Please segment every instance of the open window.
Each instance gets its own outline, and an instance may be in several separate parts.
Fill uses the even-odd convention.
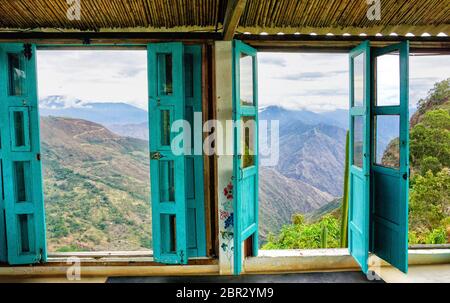
[[[189,257],[206,257],[206,225],[205,221],[203,153],[194,153],[193,141],[202,138],[202,128],[194,128],[195,118],[202,120],[202,48],[199,44],[186,46],[181,43],[149,44],[147,48],[148,62],[149,109],[150,149],[150,173],[152,190],[150,195],[153,221],[153,229],[147,231],[149,236],[153,234],[153,255],[156,262],[171,264],[186,264]],[[0,219],[0,260],[13,264],[28,264],[46,261],[47,256],[41,164],[36,69],[36,46],[21,44],[2,44],[0,48],[0,83],[4,84],[0,98],[0,170],[1,174]],[[179,132],[173,130],[173,123],[180,120],[189,121],[191,129],[182,129],[191,139],[191,144],[172,149],[172,143]]]
[[[235,253],[235,275],[241,272],[243,242],[245,241],[247,245],[251,246],[253,256],[257,256],[258,250],[258,106],[257,83],[257,54],[256,50],[245,44],[239,41],[234,41],[233,60],[234,75],[233,106],[233,119],[235,124],[234,133],[234,160],[233,162],[235,194],[234,198],[235,206],[235,237],[234,241]]]
[[[0,82],[3,86],[0,90],[2,92],[0,97],[1,161],[2,206],[0,230],[3,248],[6,252],[1,258],[12,264],[28,264],[46,261],[45,225],[40,157],[39,122],[36,82],[36,61],[34,45],[12,44],[2,44],[0,48]]]

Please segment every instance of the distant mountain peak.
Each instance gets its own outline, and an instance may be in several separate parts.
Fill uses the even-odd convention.
[[[56,116],[87,120],[95,122],[103,125],[116,124],[131,124],[147,122],[148,120],[148,115],[147,111],[130,104],[123,102],[103,102],[87,101],[60,95],[53,95],[40,99],[40,116]]]
[[[67,96],[61,95],[50,95],[39,100],[39,104],[41,108],[52,109],[76,108],[82,107],[84,102],[79,99]]]

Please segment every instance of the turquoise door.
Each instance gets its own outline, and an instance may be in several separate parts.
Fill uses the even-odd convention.
[[[371,251],[378,256],[391,264],[406,273],[408,268],[408,210],[409,166],[409,119],[408,108],[409,104],[408,97],[409,92],[408,80],[409,45],[406,41],[401,43],[382,48],[373,48],[372,66],[374,85],[372,101],[372,141],[373,145],[371,166],[372,174],[371,239]]]
[[[40,154],[39,119],[36,74],[36,53],[34,45],[14,44],[0,44],[0,135],[1,141],[0,148],[0,167],[2,184],[1,205],[3,210],[0,214],[0,227],[1,231],[0,258],[12,264],[30,264],[46,260],[46,250],[45,225]]]
[[[242,263],[242,242],[251,237],[253,256],[257,256],[258,252],[258,111],[257,78],[257,54],[256,50],[245,44],[240,41],[234,41],[233,64],[234,83],[233,88],[233,119],[235,123],[234,134],[234,170],[233,175],[235,191],[234,202],[235,237],[234,240],[234,262],[235,274],[240,274]]]
[[[150,158],[151,176],[151,187],[153,242],[154,257],[157,262],[169,264],[187,264],[189,257],[206,256],[206,238],[204,204],[203,180],[202,131],[201,46],[185,46],[181,43],[162,43],[148,45],[149,95]],[[174,122],[187,121],[190,127],[186,129],[174,127]],[[194,149],[196,140],[200,142],[200,151]],[[200,127],[194,128],[194,121],[200,122]],[[180,141],[175,139],[184,138]]]
[[[366,41],[351,51],[349,60],[350,76],[350,151],[349,155],[350,159],[349,182],[349,231],[348,235],[349,251],[362,268],[363,272],[367,272],[368,268],[369,240],[370,189],[370,96],[371,92],[370,81],[370,43]]]
[[[171,264],[186,264],[188,259],[187,242],[187,209],[185,185],[185,160],[183,154],[175,154],[171,147],[172,141],[177,134],[171,131],[172,122],[184,119],[184,91],[183,58],[184,52],[182,43],[166,43],[164,44],[149,44],[148,49],[149,92],[150,154],[152,217],[154,258],[156,262]]]

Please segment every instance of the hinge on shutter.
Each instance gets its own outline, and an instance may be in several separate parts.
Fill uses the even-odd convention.
[[[27,60],[31,60],[33,54],[32,51],[32,45],[28,43],[26,44],[24,44],[24,55]]]
[[[87,37],[84,38],[82,43],[84,44],[82,45],[90,45],[91,43],[91,39]]]
[[[43,263],[43,250],[44,249],[40,248],[38,258],[38,263]]]
[[[159,152],[150,152],[150,159],[153,160],[158,160],[165,157],[164,155],[163,155]]]
[[[182,249],[180,252],[180,263],[183,264],[184,262],[184,252]]]

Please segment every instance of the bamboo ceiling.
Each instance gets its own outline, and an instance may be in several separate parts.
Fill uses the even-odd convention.
[[[426,32],[432,35],[436,35],[441,32],[449,34],[450,24],[450,0],[381,0],[381,20],[369,20],[366,15],[369,6],[365,0],[247,0],[236,32],[246,32],[254,34],[266,33],[273,34],[277,33],[328,34],[338,35],[347,33],[353,35],[363,34],[371,35],[380,34],[387,35],[394,33],[401,35],[409,33],[420,35]],[[228,0],[81,0],[81,19],[71,21],[66,17],[68,5],[66,0],[0,0],[0,29],[9,30],[117,31],[221,31]]]

